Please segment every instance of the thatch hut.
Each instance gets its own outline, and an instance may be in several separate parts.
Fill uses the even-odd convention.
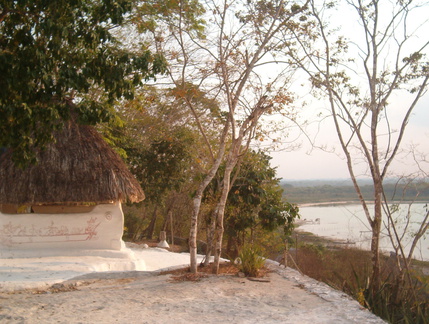
[[[76,249],[101,249],[120,250],[123,246],[123,215],[120,203],[126,200],[137,202],[144,199],[144,194],[139,184],[118,155],[111,149],[93,127],[84,125],[78,125],[73,121],[68,121],[62,130],[55,133],[55,142],[37,153],[38,163],[25,169],[16,168],[11,158],[11,151],[7,151],[0,155],[0,256],[7,252],[20,253],[31,251],[30,255],[36,255],[40,252]]]

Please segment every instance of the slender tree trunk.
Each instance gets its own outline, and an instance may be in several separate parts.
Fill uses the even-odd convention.
[[[190,260],[190,271],[193,273],[197,273],[197,237],[198,217],[200,209],[203,191],[206,187],[202,188],[203,183],[201,184],[197,194],[193,200],[193,208],[192,212],[189,238]]]
[[[204,191],[208,185],[214,177],[219,167],[223,157],[226,143],[223,142],[219,151],[218,156],[216,160],[204,179],[200,184],[193,200],[193,206],[191,218],[191,224],[189,238],[190,260],[190,273],[197,273],[197,242],[198,222],[198,218],[200,210],[203,195]],[[225,137],[228,131],[228,127],[225,127],[223,136]]]
[[[216,210],[214,210],[210,218],[210,222],[209,227],[207,233],[207,246],[206,255],[205,259],[204,266],[208,266],[210,261],[210,258],[213,253],[214,247],[214,242],[216,223]]]
[[[215,252],[213,270],[214,273],[218,274],[220,259],[222,251],[222,244],[224,229],[224,220],[225,208],[228,196],[231,186],[231,175],[235,166],[237,165],[240,155],[244,153],[249,147],[251,138],[250,135],[243,151],[242,149],[243,139],[256,128],[257,122],[264,111],[273,105],[263,106],[265,98],[261,98],[257,104],[251,115],[249,115],[241,126],[239,130],[237,138],[233,140],[226,162],[226,165],[223,177],[222,186],[222,193],[216,209]]]
[[[286,237],[284,244],[285,244],[284,257],[283,256],[284,260],[284,266],[287,267],[288,265],[288,261],[289,247],[287,238]]]
[[[154,231],[157,218],[157,211],[158,207],[156,204],[152,215],[152,216],[150,224],[148,226],[145,231],[145,235],[147,239],[152,239],[153,237],[153,233]]]
[[[373,269],[372,273],[371,284],[372,293],[376,293],[379,289],[381,280],[380,275],[380,256],[379,249],[380,237],[382,221],[382,206],[383,200],[382,191],[383,189],[381,181],[382,181],[379,177],[375,177],[374,182],[374,216],[373,220],[371,224],[372,232],[371,246],[372,260],[372,265]]]
[[[216,218],[215,241],[215,251],[213,269],[213,273],[218,274],[219,272],[219,267],[220,259],[222,251],[222,245],[224,229],[224,218],[225,208],[230,188],[230,180],[231,174],[235,165],[235,159],[229,159],[226,166],[223,179],[222,193],[216,209]]]
[[[372,270],[373,268],[372,274],[371,285],[373,292],[377,291],[380,286],[380,264],[379,247],[380,233],[381,223],[381,219],[379,216],[375,216],[372,226],[371,252],[372,254]],[[376,214],[378,208],[374,205]]]
[[[174,245],[174,228],[173,213],[171,209],[168,213],[168,216],[170,224],[170,230],[171,244]]]
[[[200,184],[193,200],[193,208],[191,218],[191,225],[189,237],[190,261],[190,273],[197,273],[197,242],[198,220],[202,199],[204,191],[208,185],[212,180],[216,174],[223,159],[225,152],[227,134],[228,134],[230,125],[229,120],[223,130],[220,142],[220,146],[218,151],[217,156],[212,166],[202,182]]]

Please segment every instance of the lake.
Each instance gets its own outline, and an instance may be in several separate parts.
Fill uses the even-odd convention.
[[[347,242],[350,247],[355,247],[363,249],[370,249],[371,232],[369,225],[362,208],[359,204],[353,204],[349,205],[339,205],[300,207],[301,223],[299,230],[310,232],[317,235]],[[415,203],[410,208],[410,219],[409,226],[405,228],[409,205],[403,204],[399,205],[399,210],[394,213],[396,225],[399,234],[404,236],[405,249],[408,253],[411,240],[413,235],[418,227],[419,220],[422,220],[426,212],[426,204],[420,203]],[[416,259],[429,261],[429,232],[426,232],[426,237],[422,237],[412,256]],[[385,225],[382,231],[382,237],[380,243],[380,249],[384,252],[394,251],[388,237]],[[373,205],[368,206],[371,209]],[[383,219],[386,223],[386,218]]]

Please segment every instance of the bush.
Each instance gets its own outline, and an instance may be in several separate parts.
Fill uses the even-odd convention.
[[[260,248],[249,246],[244,246],[241,250],[238,257],[239,261],[238,267],[240,271],[244,273],[248,277],[257,277],[259,273],[259,270],[263,267],[265,262],[265,258],[261,256],[262,252]]]

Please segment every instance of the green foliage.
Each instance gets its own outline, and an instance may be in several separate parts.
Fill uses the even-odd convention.
[[[238,265],[239,270],[245,274],[245,276],[252,277],[257,277],[260,269],[264,266],[265,262],[265,258],[262,257],[262,250],[259,248],[254,246],[246,245],[240,250],[238,258],[239,258]]]
[[[132,172],[143,188],[146,198],[139,206],[139,216],[147,226],[143,231],[139,229],[137,223],[130,224],[129,232],[141,232],[136,238],[147,237],[168,225],[169,231],[173,222],[175,235],[185,237],[189,232],[187,218],[190,212],[191,204],[189,196],[194,189],[194,183],[200,169],[200,162],[205,153],[199,134],[189,116],[190,112],[177,102],[175,94],[169,89],[158,89],[152,86],[145,86],[138,90],[134,99],[126,102],[124,106],[118,108],[117,120],[102,126],[101,130],[108,141],[124,158]],[[167,218],[170,211],[173,219]],[[201,122],[205,122],[205,117],[201,116]]]
[[[134,174],[144,190],[146,197],[145,204],[162,204],[167,193],[174,190],[178,191],[185,182],[193,180],[189,170],[195,167],[195,155],[197,151],[198,133],[193,131],[192,125],[186,122],[188,118],[188,111],[183,111],[175,105],[168,91],[157,90],[152,87],[145,87],[134,101],[129,101],[127,106],[118,113],[122,123],[106,125],[103,129],[104,134],[116,149],[122,151],[130,170]]]
[[[152,0],[148,1],[141,1],[137,3],[135,13],[132,18],[134,24],[136,25],[139,32],[144,32],[149,31],[153,32],[163,27],[165,21],[172,21],[180,16],[182,27],[186,26],[186,29],[192,33],[196,33],[199,37],[203,37],[205,22],[201,17],[205,12],[205,10],[198,0],[184,0],[180,1],[174,0]],[[157,18],[149,20],[147,18],[148,15]]]
[[[152,142],[148,148],[143,151],[138,162],[143,166],[140,172],[136,172],[144,188],[146,188],[147,198],[152,201],[159,200],[167,190],[178,190],[185,181],[186,172],[184,172],[185,168],[189,167],[190,163],[190,153],[187,148],[193,145],[193,139],[186,131],[173,133],[172,137]],[[136,162],[135,156],[131,163]],[[135,164],[134,171],[137,167]]]
[[[111,31],[113,27],[120,25],[124,22],[124,18],[132,9],[132,0],[107,1],[79,0],[75,1],[63,0],[54,1],[34,0],[3,1],[0,10],[0,76],[0,146],[13,149],[15,161],[22,165],[35,161],[34,149],[43,147],[53,140],[53,131],[62,127],[63,121],[70,118],[72,111],[82,123],[94,123],[107,120],[110,114],[109,109],[117,98],[133,98],[133,87],[163,71],[165,64],[163,58],[146,50],[136,54],[123,49]],[[105,95],[92,97],[85,96],[89,91],[96,88],[103,89]]]
[[[253,231],[258,227],[267,232],[271,232],[280,227],[282,227],[286,235],[289,235],[293,227],[293,222],[299,215],[299,210],[297,206],[285,201],[282,196],[283,191],[279,184],[279,179],[276,178],[276,170],[270,166],[269,162],[271,157],[262,152],[249,151],[245,157],[240,168],[237,178],[232,187],[228,199],[228,207],[226,213],[226,232],[228,236],[239,237],[249,230]]]
[[[130,240],[132,241],[136,241],[140,238],[143,231],[147,225],[147,222],[142,217],[137,214],[135,210],[129,211],[124,213],[124,239]]]

